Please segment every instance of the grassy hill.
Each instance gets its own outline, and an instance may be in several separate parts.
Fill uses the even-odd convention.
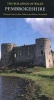
[[[5,73],[6,72],[2,73],[0,70],[0,76],[12,76],[24,78],[28,79],[32,79],[35,83],[37,87],[36,88],[36,92],[37,90],[36,95],[38,92],[38,97],[36,98],[41,97],[38,99],[33,99],[36,100],[54,100],[54,68],[47,69],[45,68],[39,67],[36,67],[32,68],[27,68],[28,73],[29,72],[33,72],[29,74],[29,73],[22,74],[20,73],[12,72],[11,74],[10,70]],[[40,88],[37,88],[38,87]],[[46,99],[43,99],[44,98]]]

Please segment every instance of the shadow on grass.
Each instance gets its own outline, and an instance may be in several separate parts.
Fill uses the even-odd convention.
[[[43,100],[52,100],[52,99],[44,95],[43,95],[38,99]]]
[[[49,79],[54,80],[54,75],[51,76],[47,75],[38,75],[44,78],[48,78]]]

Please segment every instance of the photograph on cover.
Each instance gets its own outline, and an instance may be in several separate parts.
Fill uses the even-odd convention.
[[[54,18],[0,18],[0,100],[54,100]]]

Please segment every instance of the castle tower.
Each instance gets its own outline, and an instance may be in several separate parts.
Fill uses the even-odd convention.
[[[47,38],[38,38],[40,39],[36,39],[36,43],[35,52],[35,64],[39,66],[45,66],[47,68],[53,67],[53,60],[51,50],[51,45],[50,47],[51,40]]]
[[[15,47],[15,44],[7,43],[3,43],[1,46],[1,57],[2,65],[6,67],[12,64],[13,62],[13,47]]]

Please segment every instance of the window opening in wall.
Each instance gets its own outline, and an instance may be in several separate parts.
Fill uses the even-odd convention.
[[[41,46],[42,48],[42,45]]]
[[[7,50],[6,51],[7,53]]]
[[[50,60],[49,61],[50,63]]]
[[[16,58],[16,54],[14,54],[15,59]]]
[[[21,57],[21,52],[20,55]]]
[[[43,54],[43,50],[41,50],[41,54]]]
[[[29,56],[29,51],[28,54]]]
[[[6,58],[5,59],[6,61]]]
[[[53,53],[52,49],[51,52],[52,53]]]

